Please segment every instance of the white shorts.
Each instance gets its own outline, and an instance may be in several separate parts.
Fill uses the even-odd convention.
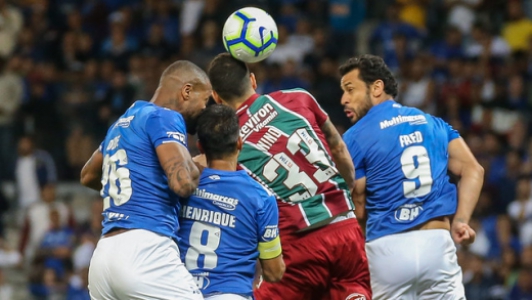
[[[443,229],[417,230],[382,237],[366,243],[366,252],[368,259],[374,300],[387,300],[391,299],[404,300],[416,299],[423,300],[452,300],[465,299],[464,288],[462,284],[462,271],[457,262],[456,248],[449,232]]]
[[[89,288],[91,299],[104,300],[129,299],[162,299],[166,300],[175,299],[200,300],[203,298],[191,275],[186,269],[180,259],[178,247],[171,239],[146,230],[134,229],[110,237],[100,238],[91,260],[89,270]]]
[[[219,294],[217,295],[216,295],[205,297],[205,300],[252,300],[252,297],[245,297],[240,295],[234,294]]]

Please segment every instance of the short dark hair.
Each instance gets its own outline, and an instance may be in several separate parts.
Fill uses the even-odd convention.
[[[214,104],[207,107],[201,114],[198,119],[197,132],[199,141],[206,155],[207,159],[222,159],[228,155],[235,153],[239,136],[239,121],[235,111],[231,108],[227,106],[218,104]]]
[[[382,58],[374,55],[365,54],[365,55],[358,56],[351,58],[338,69],[342,77],[353,70],[358,69],[360,73],[359,74],[360,79],[365,82],[368,86],[376,81],[380,79],[384,82],[384,91],[391,96],[396,97],[398,92],[398,84],[393,74],[387,66]]]
[[[250,85],[249,77],[250,71],[245,63],[234,58],[228,53],[223,53],[216,56],[211,62],[208,71],[208,75],[213,89],[224,101],[230,101],[243,96]]]

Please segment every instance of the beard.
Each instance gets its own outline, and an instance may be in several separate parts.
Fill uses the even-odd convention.
[[[197,131],[197,126],[198,122],[199,114],[195,116],[187,115],[183,115],[183,117],[185,121],[186,129],[187,133],[191,135],[195,135]]]
[[[353,125],[354,124],[361,120],[369,111],[372,107],[373,106],[371,100],[369,93],[369,89],[366,93],[366,95],[363,103],[362,104],[359,108],[354,110],[355,115],[356,119],[352,120]]]

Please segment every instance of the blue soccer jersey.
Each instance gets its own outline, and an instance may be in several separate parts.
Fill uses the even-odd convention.
[[[367,213],[366,240],[369,241],[384,236],[405,231],[436,217],[451,215],[456,212],[457,202],[456,186],[450,183],[447,173],[449,142],[459,137],[459,133],[442,120],[425,113],[415,108],[405,107],[391,100],[372,107],[366,116],[349,129],[343,136],[355,166],[356,179],[366,177],[366,209]]]
[[[179,246],[182,260],[187,268],[194,277],[204,296],[221,293],[229,293],[247,296],[252,296],[252,286],[257,258],[268,259],[274,258],[281,254],[281,249],[278,234],[278,210],[275,197],[270,194],[244,171],[223,171],[205,168],[201,174],[199,186],[192,196],[182,202],[183,206],[180,215],[181,229],[179,233]]]
[[[174,238],[179,227],[178,222],[178,196],[169,189],[166,176],[161,166],[156,153],[156,147],[164,143],[175,142],[186,147],[186,129],[183,117],[177,112],[143,101],[137,101],[111,126],[104,141],[99,148],[104,157],[101,195],[104,202],[103,235],[114,228],[143,229]]]

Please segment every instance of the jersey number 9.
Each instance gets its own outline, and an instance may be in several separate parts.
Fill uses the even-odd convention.
[[[411,146],[404,150],[401,156],[401,162],[402,170],[405,176],[408,180],[404,180],[403,184],[404,197],[408,198],[413,198],[425,196],[430,193],[433,181],[431,171],[430,160],[426,148],[422,146]],[[419,179],[419,187],[417,182]]]

